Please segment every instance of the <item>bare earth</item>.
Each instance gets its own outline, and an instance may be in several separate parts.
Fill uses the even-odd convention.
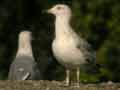
[[[42,80],[38,81],[34,81],[30,80],[26,81],[2,81],[1,79],[0,84],[0,90],[120,90],[120,83],[108,83],[92,84],[80,84],[80,87],[79,88],[72,85],[68,87],[65,87],[63,82],[55,81],[46,81]]]

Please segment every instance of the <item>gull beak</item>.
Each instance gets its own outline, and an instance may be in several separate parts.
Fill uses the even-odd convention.
[[[49,9],[48,8],[47,13],[52,13],[52,11],[53,10]]]
[[[46,10],[43,10],[42,13],[52,13],[52,10],[50,9]]]

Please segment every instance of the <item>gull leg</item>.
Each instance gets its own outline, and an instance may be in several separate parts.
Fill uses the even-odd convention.
[[[65,86],[69,86],[70,80],[69,81],[70,77],[70,70],[68,69],[66,69],[66,82]]]
[[[80,70],[78,66],[77,69],[77,74],[76,72],[77,76],[77,87],[79,87],[80,77]]]

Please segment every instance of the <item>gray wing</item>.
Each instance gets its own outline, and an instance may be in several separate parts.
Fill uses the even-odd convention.
[[[79,38],[79,43],[78,41],[77,48],[79,48],[82,52],[83,54],[86,59],[86,61],[88,61],[90,63],[96,63],[96,53],[92,48],[90,44],[88,42],[81,38]]]
[[[22,56],[20,57],[16,57],[16,58],[12,63],[10,67],[9,72],[8,79],[13,80],[29,80],[27,79],[32,80],[33,80],[39,77],[36,76],[41,74],[40,73],[36,63],[33,58],[33,57],[26,56]]]
[[[79,39],[81,39],[78,44],[77,47],[78,48],[81,50],[87,62],[85,65],[85,70],[86,68],[87,72],[98,73],[100,73],[100,69],[101,65],[96,63],[96,53],[92,48],[88,42],[81,38]]]

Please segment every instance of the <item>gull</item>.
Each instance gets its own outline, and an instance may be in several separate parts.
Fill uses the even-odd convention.
[[[77,86],[79,86],[80,72],[80,68],[85,64],[89,64],[97,66],[96,65],[96,54],[94,50],[92,49],[90,44],[77,34],[71,26],[70,23],[71,18],[72,14],[72,11],[69,6],[68,6],[64,4],[59,4],[55,5],[51,8],[47,10],[47,13],[53,14],[55,17],[55,37],[52,43],[52,50],[55,57],[61,65],[62,64],[66,69],[66,86],[69,86],[70,82],[70,71],[71,69],[75,69],[77,72],[76,71],[77,79]]]
[[[24,31],[20,32],[19,36],[18,49],[15,59],[10,66],[8,78],[10,80],[34,80],[41,79],[41,73],[39,71],[37,64],[34,59],[32,51],[31,42],[32,38],[31,37],[31,32],[29,31]]]

